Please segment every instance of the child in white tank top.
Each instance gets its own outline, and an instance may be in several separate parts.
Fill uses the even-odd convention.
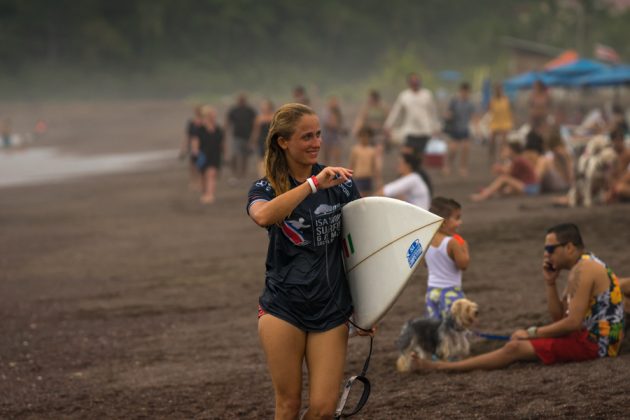
[[[444,318],[455,301],[465,297],[462,288],[462,272],[469,266],[470,258],[467,243],[456,232],[462,221],[461,216],[462,212],[461,205],[454,200],[442,197],[437,197],[432,200],[430,211],[444,218],[444,221],[438,232],[434,237],[424,258],[428,269],[428,286],[425,300],[426,306],[426,317],[440,320]]]

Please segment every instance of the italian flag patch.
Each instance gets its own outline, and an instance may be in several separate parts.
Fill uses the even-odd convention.
[[[355,252],[351,236],[349,233],[345,238],[342,239],[342,245],[345,258],[347,258],[352,254]]]

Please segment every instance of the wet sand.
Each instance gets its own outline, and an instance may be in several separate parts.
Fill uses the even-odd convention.
[[[263,281],[267,235],[244,214],[248,182],[220,185],[215,205],[201,206],[197,194],[187,189],[187,165],[175,158],[190,105],[176,102],[48,105],[39,107],[42,114],[52,115],[50,132],[41,145],[92,155],[173,149],[173,158],[159,167],[140,168],[131,172],[77,178],[59,183],[1,188],[0,197],[0,418],[39,419],[79,418],[224,419],[273,417],[273,392],[257,337],[256,308]],[[357,418],[627,418],[630,399],[630,340],[626,339],[620,358],[546,367],[536,363],[519,363],[501,371],[452,374],[401,375],[395,372],[395,339],[405,319],[421,314],[427,272],[421,267],[380,326],[368,375],[372,383],[371,398]],[[478,330],[500,334],[549,321],[539,268],[545,229],[558,222],[571,221],[580,224],[587,246],[623,276],[630,276],[630,205],[559,210],[548,205],[549,197],[500,199],[472,204],[467,197],[490,179],[482,147],[474,147],[471,176],[445,178],[432,171],[436,194],[454,197],[464,205],[462,235],[470,242],[472,263],[464,278],[464,292],[481,306]],[[354,337],[350,342],[346,376],[359,373],[368,350],[368,340]],[[473,343],[474,354],[494,348],[498,343],[478,340]],[[0,109],[28,113],[28,106],[3,104]],[[391,179],[394,155],[388,156],[387,174]]]

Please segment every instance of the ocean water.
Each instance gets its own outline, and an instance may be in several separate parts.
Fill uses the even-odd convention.
[[[10,186],[58,182],[83,176],[89,176],[109,173],[138,170],[161,164],[170,159],[174,159],[177,154],[177,150],[161,150],[148,152],[89,156],[83,156],[64,153],[55,148],[48,147],[17,150],[0,150],[0,188]]]

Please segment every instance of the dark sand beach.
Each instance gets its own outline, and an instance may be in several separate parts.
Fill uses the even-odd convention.
[[[103,103],[37,104],[37,116],[47,118],[51,129],[40,145],[88,156],[111,153],[145,152],[173,148],[173,157],[164,163],[106,175],[77,177],[59,182],[0,188],[0,418],[15,419],[267,419],[273,416],[273,391],[257,336],[257,300],[263,284],[267,237],[244,213],[249,182],[228,185],[229,170],[223,173],[215,205],[201,206],[197,194],[187,189],[187,164],[176,157],[190,105],[180,102]],[[393,343],[405,319],[422,314],[427,271],[421,267],[379,327],[368,376],[372,384],[371,398],[357,419],[474,418],[627,418],[630,414],[630,341],[627,337],[619,358],[547,367],[536,363],[519,363],[500,371],[457,374],[440,373],[401,375],[395,371],[396,350]],[[478,330],[500,334],[549,321],[540,269],[545,229],[556,223],[570,221],[579,224],[587,246],[623,277],[630,276],[630,204],[570,209],[551,207],[549,196],[502,199],[473,204],[467,196],[490,180],[484,148],[475,145],[470,177],[444,177],[432,170],[436,193],[458,199],[463,205],[464,224],[460,232],[470,244],[472,262],[464,277],[464,291],[481,306]],[[359,374],[368,350],[367,338],[351,338],[345,376]],[[0,111],[13,113],[16,127],[33,116],[33,104],[1,104]],[[478,353],[497,347],[497,342],[475,340],[471,351]],[[394,154],[388,156],[387,176],[391,179]]]

